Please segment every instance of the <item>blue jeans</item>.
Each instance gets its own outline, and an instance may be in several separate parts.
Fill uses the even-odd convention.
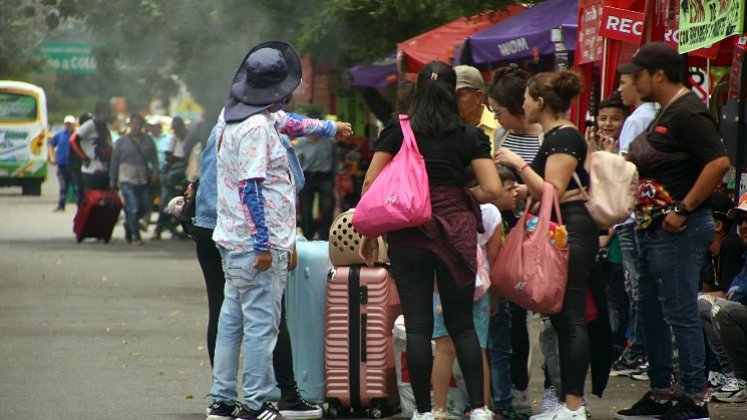
[[[632,222],[619,225],[614,229],[619,238],[623,260],[623,266],[625,273],[625,289],[631,303],[629,316],[630,336],[630,343],[627,349],[624,351],[623,356],[629,360],[635,359],[645,354],[645,348],[641,332],[641,327],[637,309],[633,302],[637,301],[638,297],[638,291],[639,275],[637,265],[637,261],[639,253],[635,230],[635,223]]]
[[[512,349],[511,336],[511,316],[509,300],[501,298],[499,302],[498,312],[490,318],[489,325],[487,352],[490,374],[492,403],[494,410],[499,410],[510,409],[512,405],[511,362]]]
[[[232,403],[238,399],[237,390],[237,379],[241,346],[243,341],[244,347],[243,398],[246,405],[253,410],[260,410],[265,402],[266,397],[274,388],[273,352],[278,336],[282,296],[287,282],[289,253],[282,251],[272,250],[273,263],[267,271],[259,272],[252,267],[255,257],[254,251],[230,251],[219,247],[222,256],[225,278],[224,299],[219,318],[213,372],[213,385],[209,394],[217,401]]]
[[[140,185],[127,182],[120,182],[120,188],[124,201],[127,228],[134,240],[139,240],[140,236],[139,219],[146,217],[149,213],[151,204],[151,198],[147,184]]]
[[[640,254],[638,259],[639,279],[639,297],[637,304],[650,365],[648,372],[653,391],[662,393],[670,391],[670,379],[673,372],[673,352],[672,333],[678,350],[678,361],[682,373],[681,386],[687,396],[693,398],[701,398],[705,383],[705,351],[703,334],[698,313],[697,301],[701,270],[706,258],[714,226],[710,208],[703,208],[692,213],[687,220],[687,228],[683,233],[672,234],[665,231],[658,225],[637,233]]]

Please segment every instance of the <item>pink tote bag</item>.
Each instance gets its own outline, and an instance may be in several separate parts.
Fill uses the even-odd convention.
[[[526,227],[527,211],[523,214],[516,225],[507,236],[491,269],[491,277],[492,285],[499,294],[526,309],[545,314],[559,313],[562,308],[568,272],[568,248],[567,244],[561,248],[556,247],[548,236],[552,209],[554,208],[560,225],[562,225],[562,218],[559,208],[557,193],[551,184],[545,182],[536,229],[531,236],[527,236]],[[526,209],[532,208],[530,202]]]
[[[431,213],[430,192],[424,159],[420,153],[407,115],[400,115],[399,117],[404,137],[402,145],[399,151],[394,157],[383,169],[357,205],[352,219],[352,223],[356,230],[363,235],[371,237],[379,236],[388,232],[421,225],[431,219]]]

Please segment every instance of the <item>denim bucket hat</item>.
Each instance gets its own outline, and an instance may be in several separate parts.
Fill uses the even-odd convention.
[[[224,118],[227,123],[238,122],[266,109],[279,102],[292,93],[300,84],[302,73],[300,58],[294,48],[288,43],[281,41],[268,41],[253,47],[246,56],[235,75],[225,106]]]

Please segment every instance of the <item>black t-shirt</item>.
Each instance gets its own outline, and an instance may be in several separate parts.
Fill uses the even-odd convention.
[[[414,132],[417,145],[424,159],[430,185],[464,187],[467,182],[465,168],[469,166],[472,160],[482,158],[491,159],[490,142],[488,137],[479,129],[473,126],[464,124],[440,137],[433,137]],[[375,152],[386,152],[395,155],[399,150],[403,141],[403,134],[399,120],[393,120],[386,125],[374,147]]]
[[[740,237],[735,234],[730,234],[722,244],[718,255],[714,255],[709,252],[707,260],[703,267],[701,274],[702,283],[709,285],[712,291],[728,291],[733,278],[737,275],[744,265],[745,261],[744,255],[745,251],[745,247]]]
[[[560,126],[550,130],[545,134],[543,142],[536,156],[531,164],[532,169],[543,178],[545,177],[545,169],[547,158],[551,155],[557,153],[563,153],[568,154],[576,158],[578,162],[577,166],[575,170],[584,187],[588,187],[589,183],[589,175],[584,166],[587,150],[587,146],[586,142],[577,129],[573,127],[566,127]],[[578,185],[573,177],[571,177],[567,190],[577,189]]]
[[[726,151],[721,136],[709,111],[693,92],[688,92],[669,105],[664,111],[653,120],[647,131],[649,143],[658,151],[669,154],[686,154],[690,159],[668,159],[660,164],[654,164],[649,167],[639,167],[639,175],[641,179],[652,179],[663,186],[674,200],[682,200],[691,189],[706,164],[718,158],[726,156]]]

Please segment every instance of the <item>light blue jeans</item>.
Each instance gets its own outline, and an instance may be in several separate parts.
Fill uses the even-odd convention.
[[[232,403],[238,399],[237,390],[237,379],[241,346],[243,341],[244,347],[243,396],[244,404],[253,410],[259,410],[265,402],[266,397],[273,389],[276,383],[273,368],[273,351],[276,344],[281,313],[281,301],[288,277],[288,252],[272,250],[273,261],[271,267],[262,273],[252,267],[255,257],[254,251],[243,252],[229,251],[219,246],[222,257],[225,277],[224,299],[219,319],[213,373],[213,385],[210,393],[214,400],[222,402]]]
[[[665,231],[658,225],[637,233],[640,254],[638,259],[639,279],[639,293],[637,305],[650,365],[648,372],[652,391],[664,393],[670,391],[670,379],[673,372],[673,335],[678,353],[678,362],[682,373],[681,386],[689,398],[701,398],[705,384],[705,351],[703,334],[697,304],[700,275],[712,236],[714,222],[709,208],[703,208],[692,213],[687,220],[687,229],[681,233],[672,234]]]

